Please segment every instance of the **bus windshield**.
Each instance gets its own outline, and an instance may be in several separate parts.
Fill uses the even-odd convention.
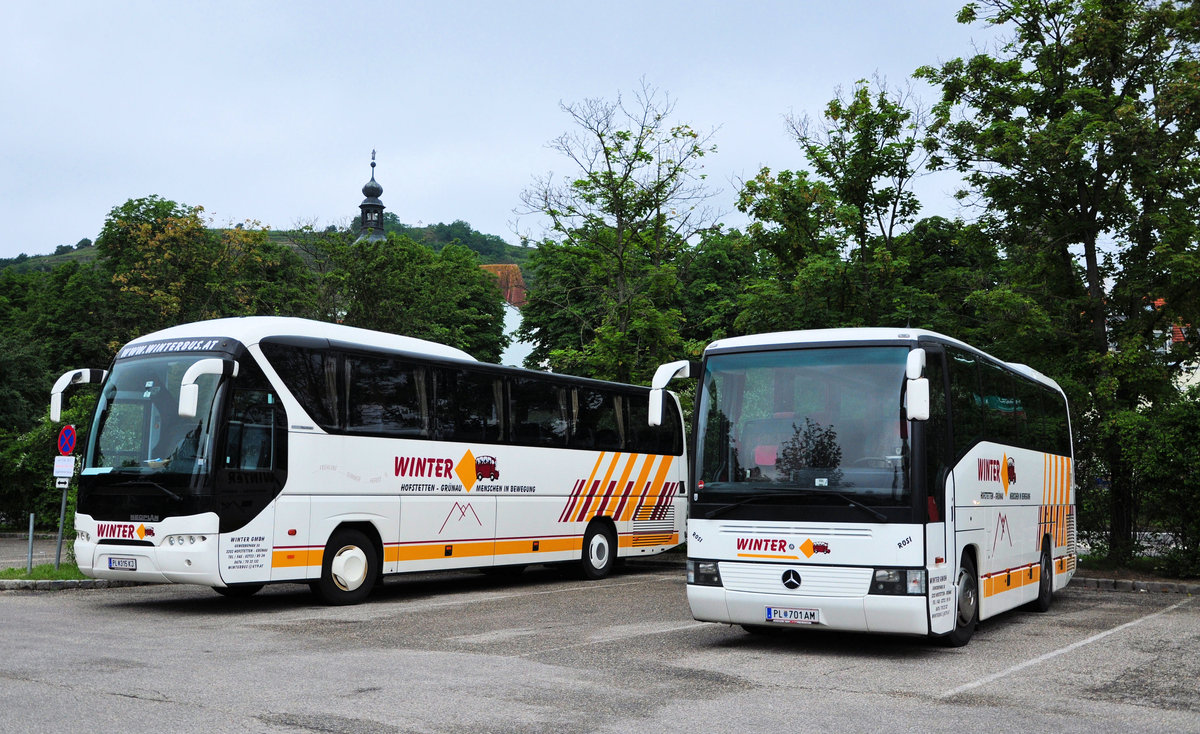
[[[912,502],[908,477],[909,449],[908,428],[901,408],[908,348],[900,346],[858,346],[718,354],[708,357],[702,379],[697,418],[697,503],[719,503],[713,514],[725,507],[761,508],[764,513],[770,505],[835,505],[857,507],[863,518],[884,519],[875,507],[907,507]]]
[[[198,380],[199,398],[196,418],[179,417],[180,384],[186,370],[198,360],[211,355],[187,353],[122,360],[116,363],[99,397],[84,474],[191,475],[204,472],[212,436],[214,415],[213,406],[218,384],[218,375],[204,375]]]

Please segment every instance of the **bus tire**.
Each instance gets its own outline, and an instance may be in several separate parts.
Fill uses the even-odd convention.
[[[1053,591],[1054,570],[1048,539],[1044,539],[1039,565],[1039,571],[1038,598],[1030,604],[1030,608],[1034,611],[1041,613],[1047,612],[1051,607]]]
[[[212,588],[217,593],[228,598],[248,598],[264,588],[264,584],[236,584],[228,586]]]
[[[332,535],[325,549],[320,579],[312,585],[314,590],[323,601],[330,605],[345,605],[356,604],[364,600],[372,591],[379,573],[378,551],[368,537],[361,531],[351,528],[342,528]]]
[[[955,628],[943,638],[944,643],[951,647],[960,647],[966,645],[973,635],[978,621],[979,611],[979,585],[974,563],[969,555],[964,555],[960,563],[956,584],[957,590],[955,609]]]
[[[581,559],[581,570],[584,577],[593,580],[602,579],[608,576],[615,566],[617,550],[617,542],[616,535],[611,525],[602,521],[593,521],[588,527],[584,537]]]

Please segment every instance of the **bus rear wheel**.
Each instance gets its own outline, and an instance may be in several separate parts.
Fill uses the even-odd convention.
[[[347,605],[359,603],[369,595],[379,574],[379,562],[376,548],[364,533],[356,529],[349,528],[336,531],[331,537],[325,549],[320,579],[312,584],[313,589],[328,605]]]
[[[585,578],[594,580],[606,578],[615,566],[617,550],[617,542],[615,533],[612,527],[606,523],[597,521],[589,525],[584,537],[581,561],[581,570]]]
[[[979,607],[978,580],[974,563],[970,556],[963,555],[956,580],[957,594],[955,628],[942,639],[949,647],[960,647],[966,645],[973,635],[978,621]]]
[[[1036,612],[1047,612],[1051,606],[1053,591],[1054,572],[1050,549],[1049,540],[1044,538],[1039,565],[1039,571],[1038,598],[1029,606]]]

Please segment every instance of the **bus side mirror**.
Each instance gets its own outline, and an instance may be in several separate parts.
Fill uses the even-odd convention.
[[[926,361],[926,353],[924,349],[917,348],[910,351],[907,356],[906,369],[906,377],[910,380],[915,380],[922,377]]]
[[[51,421],[56,423],[61,421],[63,394],[69,386],[78,384],[102,382],[108,374],[106,370],[81,369],[68,372],[59,377],[53,386],[51,396],[50,417]]]
[[[209,358],[197,361],[186,371],[182,379],[180,388],[178,413],[181,418],[195,418],[198,410],[199,388],[197,381],[202,375],[218,375],[224,377],[236,377],[240,368],[236,361],[217,358]]]
[[[681,360],[662,365],[657,370],[651,381],[651,391],[649,396],[648,417],[648,424],[653,427],[662,425],[663,393],[667,384],[676,377],[689,377],[693,371],[693,363],[687,360]]]
[[[907,384],[905,409],[909,420],[928,420],[930,416],[930,391],[928,378],[923,378],[916,379],[909,379]]]

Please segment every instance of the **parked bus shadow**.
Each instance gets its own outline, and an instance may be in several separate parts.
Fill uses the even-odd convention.
[[[1015,635],[1027,634],[1017,629],[1043,617],[1018,608],[979,623],[968,646],[955,648],[946,646],[941,638],[804,628],[796,629],[781,626],[756,628],[753,632],[734,626],[728,636],[715,643],[713,647],[735,650],[752,649],[759,652],[790,655],[800,653],[822,655],[832,658],[847,657],[860,658],[865,656],[891,660],[902,659],[918,660],[943,655],[970,654],[971,650],[998,644],[1009,644]]]
[[[682,584],[682,570],[662,565],[636,562],[624,564],[605,580],[599,582],[583,581],[575,563],[535,565],[520,569],[498,569],[486,571],[475,569],[421,572],[386,576],[362,604],[368,605],[409,602],[433,599],[451,600],[456,596],[484,591],[527,590],[542,587],[550,588],[565,583],[601,583],[639,576],[678,572]],[[162,585],[139,587],[145,590],[135,598],[124,598],[109,605],[115,609],[158,609],[175,614],[213,615],[294,610],[304,608],[329,608],[310,589],[307,583],[267,584],[260,592],[248,597],[236,598],[223,596],[208,587],[187,585]],[[156,590],[173,590],[166,598]]]

